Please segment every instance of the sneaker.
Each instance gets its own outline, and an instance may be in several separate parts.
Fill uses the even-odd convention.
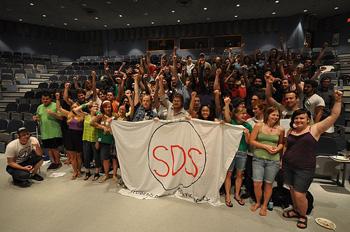
[[[43,177],[37,174],[35,174],[30,178],[35,180],[38,181],[42,181],[45,179]]]
[[[57,168],[57,164],[53,163],[51,163],[48,167],[47,169],[49,170],[56,169]]]
[[[13,184],[19,187],[23,188],[30,187],[32,183],[30,181],[26,180],[22,181],[18,180],[13,180]]]

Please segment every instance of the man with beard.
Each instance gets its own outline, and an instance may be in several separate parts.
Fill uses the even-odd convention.
[[[322,117],[325,104],[323,98],[316,94],[317,87],[318,85],[317,81],[313,80],[306,80],[304,83],[304,87],[303,91],[304,95],[303,101],[303,108],[304,108],[311,112],[312,119],[314,123],[316,123],[320,121]]]

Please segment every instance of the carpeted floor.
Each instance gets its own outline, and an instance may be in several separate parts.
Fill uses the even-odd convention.
[[[45,166],[41,170],[45,180],[41,182],[35,182],[30,188],[21,189],[12,185],[10,176],[5,172],[6,160],[3,154],[0,154],[0,232],[64,232],[77,231],[81,232],[114,231],[153,231],[181,232],[200,231],[204,232],[223,231],[266,231],[271,232],[298,231],[295,220],[285,220],[281,215],[282,209],[276,208],[265,217],[258,216],[258,212],[252,213],[249,209],[249,201],[242,207],[235,203],[233,209],[225,206],[215,207],[205,204],[196,204],[169,197],[153,200],[139,200],[117,194],[119,187],[110,180],[105,183],[97,183],[90,181],[85,181],[81,178],[76,180],[70,180],[70,167],[64,166],[58,171],[67,173],[64,177],[49,178]],[[336,223],[338,232],[349,231],[350,222],[349,218],[350,202],[350,195],[334,193],[326,191],[317,183],[313,183],[310,190],[313,194],[315,199],[315,209],[309,217],[309,226],[305,231],[328,231],[317,225],[314,220],[317,216],[327,218]]]

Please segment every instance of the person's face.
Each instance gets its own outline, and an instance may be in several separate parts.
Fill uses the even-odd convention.
[[[145,95],[144,97],[143,95],[142,102],[142,106],[146,109],[148,109],[146,110],[150,109],[151,105],[151,97],[149,95]]]
[[[245,109],[246,107],[245,108],[245,103],[243,102],[241,103],[236,107],[239,109]]]
[[[48,96],[42,96],[41,99],[41,101],[44,106],[48,106],[51,102],[51,98]]]
[[[276,124],[279,119],[280,116],[278,111],[277,110],[272,112],[268,115],[268,120],[267,120],[268,122],[273,124],[274,125]]]
[[[282,85],[283,89],[287,89],[289,87],[289,83],[288,80],[282,80]]]
[[[194,107],[197,108],[199,108],[201,104],[200,101],[200,99],[197,95],[194,102]]]
[[[90,113],[93,115],[95,115],[98,109],[98,105],[94,103],[90,108]]]
[[[291,109],[295,107],[297,103],[297,99],[295,93],[288,93],[286,94],[285,95],[285,103],[287,108]]]
[[[253,112],[255,116],[261,116],[263,113],[262,109],[261,111],[260,108],[258,106],[254,106],[252,109]]]
[[[106,95],[102,92],[100,92],[98,96],[99,96],[100,100],[102,101],[106,100]]]
[[[82,102],[83,101],[85,100],[85,95],[82,93],[78,93],[80,94],[77,94],[78,101]]]
[[[182,102],[180,98],[178,97],[174,97],[173,99],[173,103],[172,101],[174,109],[178,109],[182,108]]]
[[[107,113],[107,115],[111,114],[112,110],[111,104],[110,103],[106,103],[103,105],[103,109],[106,115]]]
[[[293,122],[295,129],[299,129],[300,130],[305,129],[308,125],[310,121],[310,120],[307,114],[305,113],[306,114],[301,114],[295,117]]]
[[[331,81],[329,79],[325,79],[321,81],[321,84],[322,88],[327,89],[329,88]]]
[[[126,109],[124,105],[123,105],[119,107],[118,111],[119,115],[123,116],[123,118],[126,114]]]
[[[71,110],[75,110],[78,106],[75,102],[73,105],[72,103]]]
[[[190,64],[192,63],[192,57],[189,56],[187,59],[187,63]]]
[[[172,77],[171,80],[171,85],[174,89],[176,87],[177,83],[177,78],[176,77]]]
[[[305,83],[304,88],[303,90],[304,94],[308,96],[309,95],[313,92],[313,88],[312,87],[310,84],[306,84]]]
[[[20,132],[18,135],[18,136],[20,143],[24,145],[24,144],[28,144],[26,143],[28,142],[30,137],[30,133],[26,131],[22,131],[24,132]]]
[[[107,100],[112,101],[114,100],[114,97],[113,93],[109,92],[107,94]]]
[[[308,59],[309,60],[305,60],[304,67],[305,68],[306,67],[310,67],[312,63],[312,61]]]
[[[197,69],[193,69],[193,73],[192,71],[193,76],[198,76],[198,72]]]
[[[251,99],[251,103],[252,105],[256,104],[259,100],[259,98],[255,95],[253,95]]]
[[[209,107],[205,106],[201,109],[201,114],[203,118],[204,119],[208,119],[210,115],[210,111]]]
[[[258,78],[257,77],[254,81],[254,85],[257,86],[262,86],[262,80]]]
[[[239,122],[244,122],[247,115],[247,113],[242,112],[240,113],[235,114],[235,119]]]

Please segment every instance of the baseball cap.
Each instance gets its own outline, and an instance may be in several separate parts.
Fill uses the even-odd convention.
[[[19,129],[18,127],[17,134],[24,132],[29,132],[26,127],[20,127]]]

